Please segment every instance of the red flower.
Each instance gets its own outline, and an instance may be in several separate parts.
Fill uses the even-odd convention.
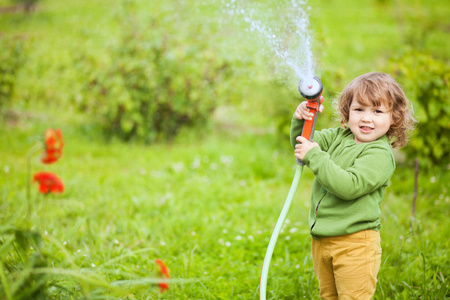
[[[64,146],[64,142],[61,130],[59,129],[53,130],[55,129],[47,129],[44,134],[45,142],[45,151],[41,159],[42,163],[49,164],[55,162],[62,157],[62,151]]]
[[[54,174],[50,172],[39,172],[34,175],[34,181],[38,181],[39,183],[39,192],[43,194],[54,193],[60,193],[64,192],[64,184],[60,178]]]
[[[169,279],[170,277],[169,273],[169,269],[167,267],[160,259],[156,259],[155,262],[159,265],[160,269],[161,272],[164,277],[165,278]],[[165,283],[161,282],[160,284],[159,282],[160,289],[161,287],[160,293],[162,293],[169,288],[167,283]]]

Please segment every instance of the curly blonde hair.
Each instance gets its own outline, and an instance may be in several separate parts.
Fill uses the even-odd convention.
[[[412,104],[407,98],[400,86],[393,77],[388,74],[375,72],[371,72],[357,77],[346,86],[335,102],[336,109],[341,117],[341,124],[345,127],[349,120],[350,108],[352,101],[355,100],[364,105],[379,107],[382,103],[387,107],[392,114],[392,118],[393,122],[390,128],[386,134],[393,148],[399,147],[400,148],[406,145],[408,140],[408,131],[412,130],[416,121],[413,116]]]

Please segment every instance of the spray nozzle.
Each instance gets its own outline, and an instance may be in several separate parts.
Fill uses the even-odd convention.
[[[323,90],[323,86],[321,81],[317,76],[313,76],[315,77],[301,79],[298,86],[298,89],[301,95],[301,96],[310,101],[313,101],[318,99],[321,95]]]

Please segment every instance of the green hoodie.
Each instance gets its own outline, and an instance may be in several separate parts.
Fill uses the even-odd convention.
[[[353,134],[350,129],[334,128],[315,132],[313,140],[321,146],[312,148],[304,157],[303,162],[311,169],[315,176],[311,198],[311,208],[309,214],[309,226],[312,237],[324,237],[345,235],[368,229],[378,230],[381,226],[379,204],[383,197],[385,189],[395,169],[395,162],[388,138],[384,136],[375,141],[366,143],[355,143]],[[296,139],[301,133],[304,121],[296,119],[294,115],[291,124],[291,145],[295,148]]]

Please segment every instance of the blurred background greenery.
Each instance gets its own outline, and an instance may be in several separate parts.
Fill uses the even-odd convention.
[[[125,141],[137,140],[149,143],[174,139],[181,128],[210,125],[217,108],[230,108],[258,125],[276,128],[276,134],[287,135],[289,125],[285,117],[300,100],[295,87],[297,78],[289,78],[275,71],[278,61],[264,54],[265,46],[257,32],[250,32],[243,21],[227,14],[224,9],[226,1],[202,1],[194,4],[177,1],[158,3],[139,1],[110,1],[54,3],[50,1],[2,1],[1,35],[0,106],[4,117],[23,111],[55,108],[90,116],[87,121],[100,127],[106,137],[117,137]],[[316,72],[324,81],[326,99],[331,101],[349,81],[358,75],[373,70],[391,73],[404,87],[414,106],[419,124],[411,143],[405,150],[408,159],[419,157],[424,166],[438,165],[446,168],[449,162],[448,118],[449,42],[448,24],[449,4],[439,1],[363,1],[345,5],[335,1],[327,2],[310,0],[310,26],[313,42],[312,50],[316,61]],[[266,0],[261,9],[260,19],[283,24],[283,15],[271,14],[271,6],[280,5]],[[331,108],[328,104],[326,119],[331,120]],[[321,121],[324,126],[331,126],[328,122]]]
[[[276,216],[278,209],[269,209],[274,197],[283,197],[290,179],[290,168],[256,162],[265,161],[288,164],[292,157],[288,138],[291,114],[301,100],[296,87],[298,80],[276,71],[279,61],[267,54],[265,41],[241,19],[229,15],[224,8],[228,1],[199,1],[88,0],[68,1],[43,0],[0,0],[0,101],[2,185],[2,209],[3,240],[14,239],[38,243],[43,231],[42,222],[37,216],[25,226],[19,209],[24,202],[19,193],[25,175],[23,158],[26,150],[46,127],[60,127],[71,140],[72,155],[91,164],[85,168],[97,177],[94,188],[76,175],[70,183],[83,186],[87,193],[69,192],[71,202],[98,208],[98,196],[114,182],[111,198],[129,197],[126,180],[145,195],[145,182],[136,182],[120,172],[130,164],[129,152],[141,164],[151,161],[155,170],[171,163],[169,153],[188,166],[198,153],[219,160],[221,149],[227,149],[241,165],[224,180],[235,189],[233,209],[245,215],[240,206],[244,198],[261,197],[259,221]],[[391,73],[403,87],[413,104],[418,124],[407,147],[396,152],[398,169],[394,177],[391,197],[395,199],[411,198],[413,190],[413,161],[417,158],[420,165],[421,179],[419,197],[430,200],[421,213],[430,221],[426,237],[435,236],[425,247],[435,259],[425,276],[434,277],[430,282],[411,276],[403,279],[406,285],[391,283],[400,274],[391,269],[382,284],[378,299],[403,297],[409,299],[433,295],[448,297],[448,284],[439,279],[449,274],[448,261],[439,269],[439,262],[449,257],[445,244],[430,248],[445,231],[433,232],[432,221],[448,222],[449,207],[447,190],[449,158],[450,5],[445,1],[429,0],[381,0],[347,1],[311,0],[307,2],[316,70],[324,85],[325,109],[318,124],[319,129],[339,125],[331,103],[348,82],[362,73],[377,71]],[[267,0],[252,4],[260,9],[260,20],[283,25],[283,16],[275,14],[275,8],[285,2]],[[81,232],[78,243],[83,244],[83,233],[92,238],[92,230],[80,224],[86,221],[83,210],[72,214],[69,209],[58,212],[47,211],[49,219],[62,215],[75,222]],[[162,177],[169,183],[191,180],[193,185],[202,185],[209,172],[198,175],[178,173],[168,166]],[[253,285],[247,281],[233,292],[226,294],[220,286],[210,289],[208,295],[221,299],[254,298],[254,291],[238,293]],[[420,257],[425,269],[425,256],[404,256],[399,251],[391,255],[399,265],[413,259],[412,274],[421,268]],[[174,188],[156,176],[160,189],[147,197],[161,197]],[[387,226],[409,229],[409,214],[404,214]],[[247,177],[253,180],[252,191],[241,191]],[[195,189],[192,193],[202,201],[208,201],[204,191]],[[287,288],[281,282],[287,278],[280,275],[277,287],[280,293]],[[195,212],[185,225],[196,224],[199,212]],[[314,290],[310,269],[305,275],[310,289]],[[265,251],[265,243],[251,249],[250,253]],[[91,250],[103,249],[103,235]],[[68,165],[75,169],[78,163],[64,155]],[[179,260],[177,247],[173,245],[171,257]],[[37,267],[43,262],[36,256],[30,265]],[[387,239],[387,248],[395,248],[396,241]],[[72,226],[54,221],[50,227]],[[84,291],[92,290],[90,282],[82,284]],[[2,261],[5,266],[17,266],[14,261]],[[224,186],[214,191],[229,195]],[[404,203],[395,208],[408,211],[408,206]],[[258,265],[251,275],[254,280],[259,272]],[[272,200],[265,200],[265,185]],[[117,219],[132,218],[132,211]],[[98,228],[103,228],[108,221],[98,221]],[[175,198],[187,192],[174,190]],[[421,235],[412,239],[422,245]],[[166,230],[170,224],[159,220]],[[102,218],[107,218],[107,213],[100,209]],[[0,253],[10,253],[5,245]],[[190,291],[194,296],[204,289]],[[69,179],[67,167],[61,169]],[[43,278],[41,284],[48,284],[48,278]],[[74,292],[67,295],[90,295]],[[112,205],[121,212],[120,204]],[[9,279],[2,279],[3,288]],[[45,209],[37,205],[36,212]],[[50,258],[51,253],[39,253]],[[142,203],[135,202],[136,210]],[[84,264],[74,258],[75,264]],[[5,274],[14,274],[11,268]],[[40,280],[33,279],[37,287]]]

